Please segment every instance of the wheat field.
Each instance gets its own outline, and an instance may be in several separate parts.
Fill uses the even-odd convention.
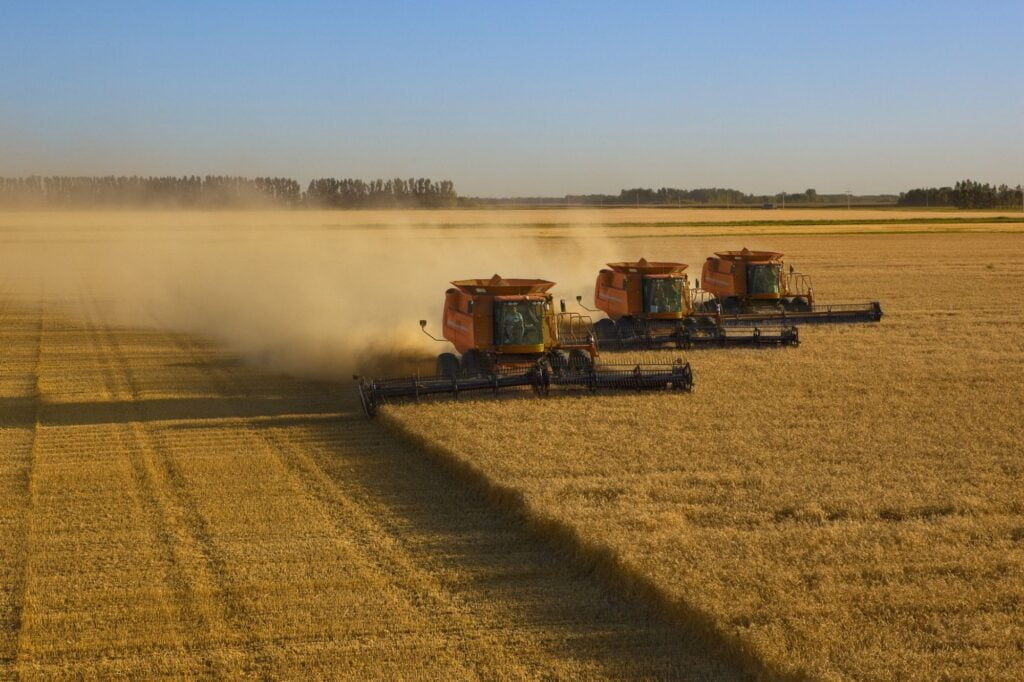
[[[484,498],[363,418],[349,386],[302,381],[249,368],[223,349],[178,333],[121,327],[106,320],[94,296],[85,290],[67,316],[68,300],[8,297],[0,305],[0,345],[4,356],[0,382],[1,590],[0,599],[0,676],[7,678],[108,677],[459,678],[617,677],[621,676],[735,678],[736,668],[710,653],[697,635],[681,632],[655,611],[615,593],[529,534],[512,518],[491,508]]]
[[[385,421],[451,466],[484,478],[496,493],[517,493],[523,514],[630,582],[640,584],[681,622],[704,627],[730,649],[730,657],[770,676],[827,679],[1017,677],[1024,664],[1024,430],[1021,423],[1024,375],[1024,260],[1022,235],[897,235],[777,237],[769,242],[814,274],[819,299],[881,299],[887,314],[881,324],[802,328],[799,349],[691,352],[697,386],[692,394],[476,402],[471,420],[450,419],[456,408],[445,404],[388,407]],[[604,353],[604,360],[671,359],[678,351],[637,354]],[[663,254],[671,250],[671,239],[644,245]],[[677,249],[691,249],[694,240],[677,240]]]
[[[1024,219],[981,212],[964,224],[918,223],[924,212],[859,212],[859,220],[907,220],[883,224],[834,224],[846,211],[821,212],[819,225],[786,225],[790,212],[768,212],[780,225],[684,225],[768,220],[759,211],[621,210],[603,211],[0,213],[0,486],[0,571],[0,674],[6,677],[115,676],[431,678],[897,678],[1012,678],[1024,664],[1024,438],[1020,422],[1024,373]],[[439,348],[418,332],[416,318],[436,318],[447,279],[501,274],[555,278],[561,297],[587,293],[603,260],[644,257],[698,263],[713,250],[744,247],[780,250],[812,276],[819,300],[881,300],[887,316],[880,325],[804,327],[800,348],[690,352],[697,384],[693,395],[556,396],[387,406],[376,423],[361,417],[348,375],[368,365],[381,372],[431,357]],[[672,360],[677,352],[602,353],[605,361]],[[383,342],[409,328],[401,346]]]

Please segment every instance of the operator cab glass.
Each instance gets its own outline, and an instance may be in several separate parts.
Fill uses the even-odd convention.
[[[645,313],[678,313],[682,311],[682,292],[683,280],[679,278],[644,278],[643,283],[643,299]]]
[[[782,267],[780,264],[757,264],[755,265],[748,265],[747,272],[748,294],[754,295],[761,294],[780,294],[781,273]]]
[[[496,301],[494,310],[495,336],[498,345],[540,345],[544,344],[543,335],[543,321],[544,305],[543,301]]]

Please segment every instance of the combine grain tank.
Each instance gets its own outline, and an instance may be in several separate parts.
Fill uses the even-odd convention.
[[[790,325],[768,325],[724,326],[716,312],[695,311],[686,271],[687,265],[673,262],[651,262],[641,258],[638,262],[609,263],[607,268],[600,271],[596,281],[594,299],[597,308],[609,317],[597,321],[594,328],[597,345],[603,349],[677,347],[681,348],[780,345],[795,345],[799,343],[798,329]]]
[[[745,248],[739,251],[722,251],[707,259],[703,267],[701,285],[710,298],[703,305],[704,311],[720,310],[724,323],[730,325],[769,321],[794,322],[878,322],[882,316],[882,310],[879,302],[825,304],[816,302],[809,276],[795,271],[792,265],[786,270],[781,253],[749,250]]]
[[[552,297],[548,292],[555,283],[538,279],[504,279],[495,274],[491,279],[456,280],[446,292],[442,320],[442,338],[454,346],[456,353],[442,353],[436,358],[436,372],[432,376],[383,379],[356,378],[364,412],[372,418],[381,403],[441,395],[457,398],[464,393],[489,391],[495,394],[516,387],[532,389],[537,395],[547,395],[552,388],[578,388],[590,391],[605,389],[690,391],[693,385],[690,365],[679,360],[670,365],[609,365],[595,363],[598,354],[590,318],[576,313],[555,312]],[[426,320],[421,320],[420,324],[426,333]]]

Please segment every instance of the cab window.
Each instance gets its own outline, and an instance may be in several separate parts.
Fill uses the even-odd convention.
[[[536,345],[543,344],[543,301],[503,301],[497,303],[494,317],[495,323],[495,336],[498,345]]]
[[[778,294],[780,291],[781,269],[781,265],[777,264],[760,264],[756,265],[749,265],[747,271],[748,294]]]
[[[643,280],[643,288],[645,312],[652,313],[676,313],[682,311],[682,278],[649,278]]]

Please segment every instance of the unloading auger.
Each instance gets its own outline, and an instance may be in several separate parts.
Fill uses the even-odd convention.
[[[435,372],[432,376],[376,379],[356,376],[362,407],[367,417],[373,417],[381,404],[404,400],[416,400],[430,396],[446,396],[456,399],[464,393],[498,393],[506,389],[528,388],[540,397],[558,389],[649,391],[654,390],[688,392],[692,389],[693,377],[690,364],[679,359],[670,364],[633,364],[613,365],[594,362],[598,355],[590,317],[566,311],[563,301],[560,312],[555,312],[551,293],[546,293],[555,283],[539,279],[504,279],[495,274],[491,279],[458,280],[446,291],[442,325],[443,340],[449,341],[458,353],[445,352],[437,356]],[[419,322],[426,334],[426,320]]]

